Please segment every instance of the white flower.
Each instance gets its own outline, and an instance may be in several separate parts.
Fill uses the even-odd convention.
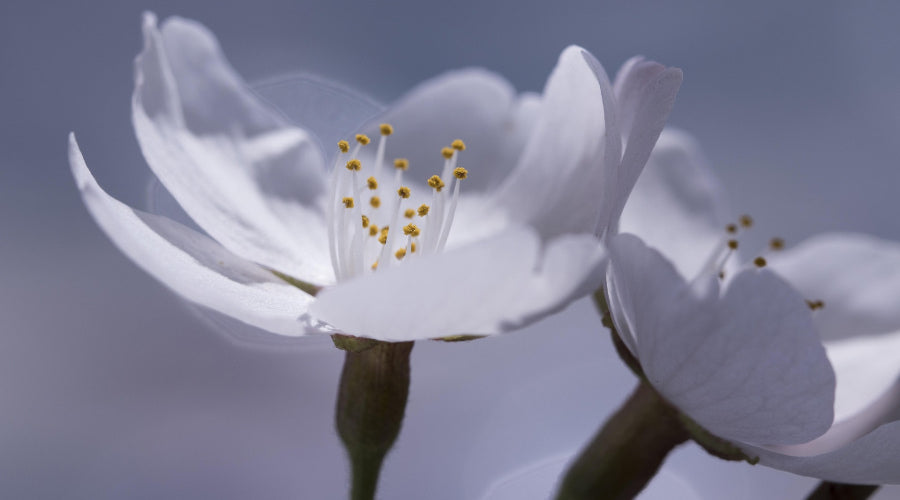
[[[655,388],[680,410],[713,433],[738,445],[744,452],[771,467],[835,481],[855,483],[900,483],[900,294],[900,245],[860,235],[832,234],[815,237],[789,250],[772,250],[765,253],[766,267],[735,263],[726,241],[737,236],[725,230],[728,213],[720,187],[690,137],[668,130],[663,133],[623,213],[622,226],[662,249],[672,261],[628,234],[612,240],[607,284],[611,309],[617,329]],[[716,276],[722,269],[726,275],[722,286]]]
[[[462,334],[487,335],[509,330],[554,312],[600,285],[606,258],[597,237],[615,225],[626,198],[660,132],[681,81],[681,71],[634,60],[617,82],[615,94],[600,64],[584,50],[574,46],[563,51],[542,95],[516,94],[508,83],[488,71],[473,69],[447,73],[416,88],[379,118],[394,128],[371,125],[361,128],[362,136],[335,159],[331,170],[308,132],[290,124],[257,99],[224,58],[213,35],[195,22],[173,17],[158,29],[154,15],[144,18],[144,49],[136,60],[133,123],[143,154],[158,179],[206,234],[126,206],[104,193],[89,172],[74,138],[70,137],[70,165],[89,211],[112,240],[141,267],[188,300],[274,333],[297,336],[317,331],[336,332],[394,341]],[[385,251],[369,230],[390,225]],[[393,157],[409,158],[409,173],[394,167]],[[424,182],[432,174],[440,174],[439,192]],[[430,204],[409,221],[405,211]],[[287,282],[304,283],[303,290]]]

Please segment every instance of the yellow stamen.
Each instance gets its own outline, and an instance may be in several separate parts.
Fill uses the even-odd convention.
[[[368,189],[372,190],[376,190],[378,188],[378,184],[377,180],[373,177],[369,177],[367,180],[367,185]]]
[[[370,200],[370,205],[374,208],[379,208],[381,204],[381,202],[380,197],[376,196],[372,196]]]
[[[776,237],[777,238],[772,238],[769,243],[770,248],[775,251],[781,250],[784,248],[785,244],[784,240]]]
[[[379,233],[379,229],[377,225],[373,224],[372,223],[369,227],[369,235],[373,237],[374,237]]]
[[[351,171],[357,171],[361,170],[361,162],[357,159],[350,159],[346,164],[346,168]]]
[[[806,302],[809,308],[814,311],[819,309],[824,308],[824,302],[820,300],[810,301],[811,300],[806,300]]]
[[[758,268],[762,268],[766,266],[767,262],[766,261],[763,257],[758,257],[754,259],[754,263]]]
[[[382,136],[390,136],[393,132],[393,128],[390,124],[384,123],[383,123],[379,125],[379,130]]]
[[[406,218],[411,219],[416,215],[416,210],[410,208],[405,210],[404,215]]]
[[[353,208],[354,206],[354,199],[351,197],[344,197],[342,200],[343,205],[347,208]]]
[[[733,224],[728,224],[725,229],[727,233],[732,234],[736,234],[738,229],[737,225],[732,223]]]
[[[408,236],[417,237],[421,234],[420,229],[414,224],[411,223],[406,226],[403,229],[404,234]]]
[[[417,212],[420,217],[425,217],[429,212],[430,208],[427,204],[422,204],[419,208],[418,206]]]
[[[406,255],[406,249],[404,248],[400,248],[395,252],[395,256],[398,260],[402,260]]]
[[[739,221],[740,225],[745,228],[750,228],[753,224],[753,220],[751,216],[745,214],[745,215],[740,216]]]
[[[439,175],[434,175],[427,180],[427,184],[438,192],[439,192],[445,187],[445,183],[442,180]]]
[[[417,246],[415,242],[410,243],[411,253],[415,253],[417,248]]]
[[[376,261],[372,264],[371,269],[373,270],[377,270],[378,265],[378,261]]]
[[[349,150],[349,144],[348,142],[344,140],[340,140],[338,143],[338,147],[341,153],[347,153]]]
[[[379,243],[383,245],[385,245],[387,242],[387,233],[383,232],[379,235],[378,239]]]
[[[732,250],[736,250],[738,247],[738,241],[733,239],[732,239],[727,242],[728,247]]]
[[[409,188],[405,186],[401,186],[398,190],[397,192],[401,199],[407,199],[411,196],[411,192]]]
[[[451,143],[451,147],[456,150],[458,151],[462,151],[466,149],[466,147],[465,143],[461,140],[460,139],[456,139]]]
[[[362,220],[362,227],[365,228],[369,227],[370,222],[369,218],[365,215],[363,215],[361,216]]]
[[[457,167],[453,172],[454,176],[458,179],[462,180],[467,178],[468,173],[466,169],[462,167]]]
[[[409,166],[409,162],[407,159],[403,158],[398,158],[394,160],[394,165],[396,169],[403,170],[407,170]]]
[[[369,137],[363,134],[357,134],[355,137],[356,141],[360,144],[364,146],[368,144],[369,144],[370,140]]]
[[[448,159],[452,158],[452,157],[455,152],[456,151],[452,148],[448,147],[444,147],[441,151],[442,156],[446,159]]]

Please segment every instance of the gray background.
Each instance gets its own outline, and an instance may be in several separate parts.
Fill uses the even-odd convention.
[[[140,11],[195,17],[215,31],[235,67],[251,82],[300,70],[349,84],[386,103],[421,80],[451,68],[478,64],[499,71],[523,90],[539,90],[560,49],[573,42],[587,47],[613,72],[629,55],[642,54],[684,69],[685,82],[670,122],[697,135],[732,193],[735,206],[756,216],[761,237],[778,234],[791,242],[824,230],[856,230],[900,240],[897,199],[900,120],[900,60],[897,56],[899,5],[891,2],[783,2],[767,0],[731,5],[718,1],[506,2],[310,2],[267,0],[251,2],[165,1],[3,1],[0,13],[0,498],[233,498],[339,498],[345,473],[340,448],[331,433],[331,409],[341,355],[320,341],[247,347],[213,331],[190,309],[119,254],[90,220],[76,193],[65,159],[65,135],[74,129],[100,183],[122,200],[142,206],[149,177],[130,128],[131,60],[140,48]],[[615,359],[588,303],[518,334],[466,345],[419,344],[414,355],[414,381],[406,429],[385,471],[382,498],[477,498],[502,477],[549,457],[572,452],[627,393],[633,381]],[[716,462],[688,447],[674,456],[665,470],[684,477],[706,498],[800,497],[812,481],[761,468]],[[883,492],[883,498],[900,498],[895,489]]]

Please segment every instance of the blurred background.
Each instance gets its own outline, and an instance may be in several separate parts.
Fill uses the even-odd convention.
[[[66,160],[66,133],[75,130],[89,164],[104,187],[124,202],[145,207],[149,176],[130,127],[131,62],[140,49],[140,12],[194,17],[215,32],[234,66],[252,83],[300,71],[337,81],[387,104],[416,83],[447,69],[482,65],[503,74],[521,90],[540,90],[562,47],[575,42],[591,50],[612,74],[630,55],[641,54],[684,70],[685,80],[670,122],[695,134],[731,192],[735,209],[755,216],[762,239],[776,234],[791,243],[820,231],[853,230],[900,240],[897,188],[900,177],[900,59],[896,54],[900,3],[761,0],[739,4],[707,1],[664,2],[622,1],[546,2],[536,0],[429,2],[410,0],[370,2],[271,0],[244,2],[119,0],[85,2],[4,0],[0,6],[0,499],[226,499],[341,498],[347,471],[330,421],[342,356],[326,340],[245,344],[225,335],[121,255],[89,218],[74,187]],[[590,303],[581,303],[518,334],[458,346],[420,342],[413,354],[413,383],[406,427],[384,470],[381,498],[466,499],[539,497],[562,465],[630,391],[635,381],[615,357]],[[800,498],[816,482],[760,467],[718,462],[689,445],[673,455],[647,497],[710,498]],[[897,488],[887,488],[878,498],[900,498]]]

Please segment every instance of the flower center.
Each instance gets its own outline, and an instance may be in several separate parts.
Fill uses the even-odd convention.
[[[415,256],[436,254],[444,249],[452,226],[459,197],[461,181],[469,176],[467,170],[457,165],[459,153],[466,148],[462,140],[454,140],[450,146],[442,149],[443,167],[441,174],[432,176],[426,183],[432,192],[430,205],[417,200],[411,188],[403,184],[403,175],[409,168],[409,160],[402,158],[393,159],[393,176],[385,172],[385,149],[387,138],[394,132],[390,124],[380,124],[380,136],[373,161],[365,163],[358,159],[361,149],[371,142],[367,135],[357,134],[352,152],[348,141],[340,141],[338,145],[340,152],[333,168],[326,215],[331,261],[338,282],[364,273],[381,271]],[[401,216],[408,222],[404,225],[401,221]]]

